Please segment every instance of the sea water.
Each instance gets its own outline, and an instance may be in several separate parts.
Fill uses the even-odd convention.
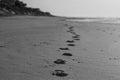
[[[67,21],[71,21],[80,22],[96,22],[103,23],[107,23],[120,24],[120,19],[118,18],[87,18],[81,19],[77,18],[79,19],[67,19]]]

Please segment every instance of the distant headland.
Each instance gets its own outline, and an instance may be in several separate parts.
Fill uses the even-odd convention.
[[[36,16],[53,16],[51,13],[42,11],[38,8],[27,7],[27,4],[19,0],[0,0],[0,16],[4,16],[17,15],[23,15]]]

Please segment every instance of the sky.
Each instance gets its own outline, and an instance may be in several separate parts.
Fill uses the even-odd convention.
[[[120,17],[120,0],[20,0],[22,1],[26,3],[27,3],[27,5],[31,7],[40,8],[40,10],[47,11],[54,15],[62,16],[75,17]]]

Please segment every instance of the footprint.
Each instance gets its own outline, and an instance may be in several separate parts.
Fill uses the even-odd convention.
[[[76,35],[71,38],[79,38],[80,36],[81,35]]]
[[[65,42],[70,43],[74,43],[74,40],[68,40]]]
[[[83,62],[77,61],[79,62],[77,63],[85,63]]]
[[[69,46],[75,46],[75,44],[66,44]]]
[[[109,58],[109,60],[119,60],[119,58],[115,57],[113,58]]]
[[[58,48],[61,50],[71,50],[68,48]]]
[[[67,30],[71,33],[73,33],[75,31],[73,30]]]
[[[57,59],[57,60],[53,62],[56,64],[66,64],[66,61],[62,59]]]
[[[76,33],[75,32],[71,32],[71,34],[76,35]]]
[[[61,70],[56,70],[51,74],[54,76],[60,77],[64,77],[68,76],[67,72],[66,74],[65,71]]]
[[[74,56],[70,53],[64,53],[61,55],[66,56]]]
[[[69,26],[69,29],[73,29],[74,27],[75,26],[71,26],[70,28]]]
[[[5,48],[7,46],[3,45],[0,45],[0,48]]]

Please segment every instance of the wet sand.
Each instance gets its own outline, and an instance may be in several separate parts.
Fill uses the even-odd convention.
[[[0,18],[0,80],[120,80],[120,70],[120,24],[101,23],[97,22],[79,22],[65,21],[65,18],[40,17],[20,16],[15,16],[17,17],[12,17]]]

